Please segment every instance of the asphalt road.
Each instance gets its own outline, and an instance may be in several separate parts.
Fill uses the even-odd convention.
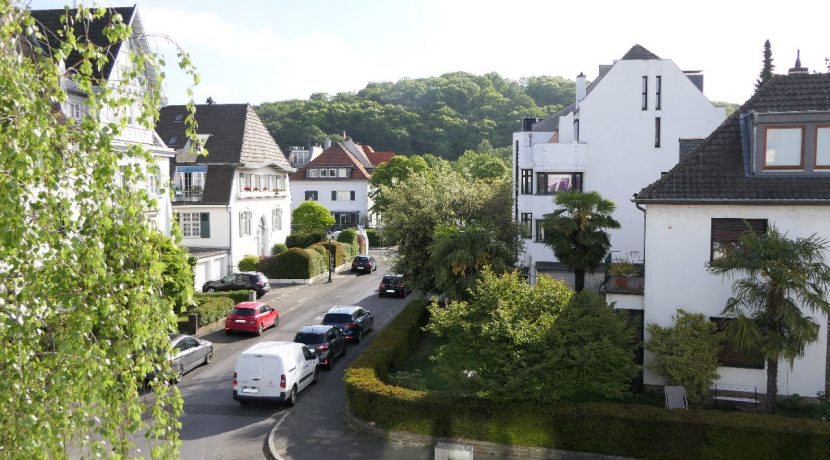
[[[342,420],[346,404],[342,380],[345,367],[370,344],[385,325],[400,312],[413,295],[406,299],[378,297],[377,288],[386,267],[382,262],[380,268],[373,274],[357,275],[347,273],[335,274],[332,283],[320,282],[312,285],[275,288],[263,300],[279,309],[281,320],[279,327],[266,330],[262,337],[240,334],[227,337],[221,329],[201,337],[214,342],[214,357],[211,364],[197,368],[186,375],[178,385],[184,399],[184,412],[181,418],[181,459],[253,459],[264,458],[263,450],[270,432],[276,426],[274,441],[280,456],[287,459],[356,458],[432,458],[429,449],[403,447],[354,431]],[[264,340],[292,340],[296,331],[303,325],[319,323],[324,312],[334,305],[361,305],[374,315],[375,331],[367,335],[361,343],[349,345],[346,357],[335,363],[335,370],[321,372],[320,383],[307,388],[300,394],[297,405],[290,409],[278,404],[250,404],[242,406],[231,398],[231,381],[237,356],[251,345]]]

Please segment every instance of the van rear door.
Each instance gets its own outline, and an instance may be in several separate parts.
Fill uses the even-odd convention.
[[[287,390],[280,387],[281,376],[285,373],[281,356],[265,356],[263,359],[263,368],[260,389],[260,396],[273,397],[279,397],[280,393]]]
[[[240,395],[253,396],[260,396],[260,388],[262,384],[263,370],[263,365],[264,361],[262,355],[249,355],[243,354],[238,359],[236,367],[238,386],[238,392]]]

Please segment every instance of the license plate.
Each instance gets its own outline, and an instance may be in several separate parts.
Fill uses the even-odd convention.
[[[252,387],[243,387],[242,392],[242,393],[251,394],[257,394],[258,392],[258,388]]]
[[[386,290],[386,293],[393,293],[396,291],[394,290]]]
[[[245,320],[235,320],[235,323],[245,323]]]

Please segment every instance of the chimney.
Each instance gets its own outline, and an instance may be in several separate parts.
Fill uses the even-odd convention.
[[[344,140],[348,139],[347,133],[344,129],[344,131],[342,131],[342,136],[344,139]]]
[[[795,62],[795,66],[788,71],[788,75],[805,75],[809,73],[807,67],[802,67],[800,59],[800,48],[797,52],[797,58]]]
[[[323,147],[325,151],[331,147],[331,139],[327,138],[324,140]]]
[[[586,94],[586,78],[584,73],[580,73],[576,78],[576,97],[575,97],[577,105],[585,98]]]

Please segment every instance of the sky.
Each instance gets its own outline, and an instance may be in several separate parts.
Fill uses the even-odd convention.
[[[122,3],[107,0],[81,2],[87,6],[131,6],[135,1],[154,50],[167,56],[166,94],[171,105],[186,102],[187,79],[175,64],[175,44],[189,52],[203,82],[194,89],[194,101],[201,103],[210,95],[217,103],[258,103],[290,99],[306,99],[313,93],[357,92],[370,82],[437,76],[447,72],[464,71],[479,74],[494,72],[511,79],[540,75],[562,76],[572,79],[582,71],[591,80],[596,77],[599,64],[611,64],[636,43],[687,70],[702,70],[705,76],[704,93],[712,100],[743,103],[752,93],[762,65],[764,40],[771,42],[776,73],[785,73],[795,62],[797,50],[801,51],[801,63],[812,71],[828,71],[824,59],[830,56],[830,36],[827,32],[830,2],[801,0],[752,2],[699,0],[692,2],[621,0],[568,1],[410,0],[129,0]],[[29,0],[32,9],[64,7],[65,0]]]

